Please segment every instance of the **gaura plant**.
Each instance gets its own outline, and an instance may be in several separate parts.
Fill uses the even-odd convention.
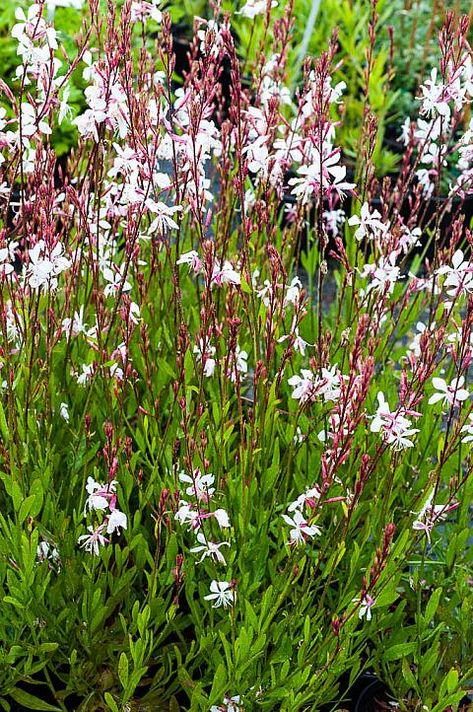
[[[65,54],[40,2],[17,14],[18,81],[14,91],[2,85],[7,108],[1,115],[1,321],[1,516],[0,695],[4,709],[65,710],[315,710],[340,708],[362,669],[375,669],[391,687],[393,707],[436,712],[458,708],[473,679],[471,521],[473,413],[471,376],[473,305],[472,235],[464,215],[471,187],[472,131],[467,122],[473,87],[467,19],[449,17],[439,36],[441,63],[419,89],[419,116],[404,125],[405,153],[398,182],[376,182],[371,161],[377,129],[366,94],[359,149],[364,165],[356,183],[347,173],[337,142],[344,86],[331,81],[335,39],[319,58],[305,62],[304,86],[293,94],[284,85],[292,24],[290,7],[283,19],[272,22],[270,4],[248,2],[272,43],[271,54],[249,58],[252,81],[244,86],[230,24],[234,19],[215,8],[214,20],[196,20],[189,72],[177,88],[169,16],[151,2],[110,3],[106,13],[92,0],[73,57]],[[71,118],[80,137],[65,166],[59,167],[51,143],[62,118],[69,114],[68,87],[75,72],[83,77],[86,109]],[[440,192],[446,163],[457,166],[457,176],[432,216],[424,206]],[[131,42],[146,35],[149,18],[161,25],[153,51],[131,52]],[[230,68],[230,88],[224,93],[220,79],[225,62]]]

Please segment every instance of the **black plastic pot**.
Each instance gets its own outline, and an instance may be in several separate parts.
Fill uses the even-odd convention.
[[[350,690],[348,696],[350,700],[348,708],[351,712],[378,712],[391,709],[390,703],[395,701],[391,694],[387,685],[372,672],[366,672],[361,674]]]
[[[183,78],[186,72],[188,72],[190,67],[189,60],[189,54],[191,45],[192,29],[190,25],[183,23],[172,25],[171,29],[173,42],[173,50],[175,57],[175,66],[174,70],[177,76]]]
[[[383,140],[383,145],[387,148],[392,152],[396,154],[402,155],[405,151],[405,147],[399,139],[399,137],[401,134],[401,127],[395,124],[388,124],[385,129]]]

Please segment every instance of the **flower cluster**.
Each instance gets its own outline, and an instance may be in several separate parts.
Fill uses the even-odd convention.
[[[309,526],[304,510],[309,511],[315,509],[317,501],[321,495],[319,487],[308,489],[295,500],[289,504],[288,509],[289,514],[283,514],[282,517],[285,523],[291,527],[290,534],[290,542],[291,546],[303,544],[310,538],[321,535],[321,529],[317,526],[313,524]]]
[[[99,483],[89,476],[86,485],[87,497],[84,509],[84,516],[92,516],[99,521],[87,526],[88,534],[80,535],[77,542],[88,552],[98,556],[100,551],[100,547],[109,543],[110,539],[106,535],[120,534],[121,530],[127,530],[127,516],[117,508],[116,480],[112,480],[106,484]]]
[[[194,499],[193,503],[183,500],[179,500],[179,506],[174,518],[182,525],[189,525],[190,529],[196,533],[196,545],[190,548],[191,553],[200,554],[197,564],[201,563],[207,558],[223,566],[227,565],[225,557],[221,550],[223,546],[230,547],[230,542],[225,540],[221,542],[215,542],[210,539],[208,534],[204,525],[205,521],[215,520],[221,529],[230,529],[230,522],[227,512],[220,508],[212,510],[210,504],[215,494],[215,479],[213,473],[202,474],[197,467],[190,475],[184,472],[179,473],[179,481],[187,485],[186,494]],[[213,608],[221,606],[225,608],[234,604],[236,596],[235,586],[230,582],[212,580],[210,587],[210,594],[206,595],[204,599],[213,601]]]
[[[378,402],[378,407],[376,413],[372,418],[370,428],[371,432],[381,433],[384,440],[396,450],[414,447],[414,443],[411,439],[416,433],[420,432],[418,428],[411,428],[412,424],[408,417],[420,417],[422,413],[402,407],[398,407],[395,411],[391,411],[388,403],[385,398],[384,394],[380,391],[377,396]]]

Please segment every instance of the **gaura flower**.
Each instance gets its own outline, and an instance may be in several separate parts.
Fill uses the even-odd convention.
[[[437,392],[431,396],[428,402],[430,404],[434,404],[442,400],[446,405],[457,406],[469,398],[470,394],[463,386],[465,382],[464,376],[459,377],[455,378],[448,385],[444,378],[435,377],[432,379],[432,383]]]
[[[296,545],[305,543],[310,536],[310,538],[321,534],[321,529],[314,525],[310,526],[306,521],[304,516],[300,510],[296,509],[294,512],[293,517],[283,514],[282,517],[287,524],[292,527],[290,534],[290,543]]]
[[[197,535],[198,546],[192,547],[190,550],[191,553],[202,553],[202,555],[198,562],[201,563],[206,557],[210,557],[222,565],[226,566],[226,561],[219,549],[223,546],[230,546],[229,542],[225,541],[218,543],[208,541],[203,533],[199,532]]]
[[[365,593],[361,600],[361,603],[359,611],[359,618],[361,619],[365,616],[367,621],[370,621],[372,618],[371,608],[375,605],[376,599],[372,597],[367,593]],[[352,602],[359,602],[359,598],[354,598]]]
[[[105,524],[101,524],[95,531],[93,526],[89,525],[87,529],[90,533],[79,536],[78,542],[87,552],[92,553],[97,556],[99,555],[100,546],[103,546],[110,541],[102,534],[105,528]]]
[[[205,600],[214,601],[211,607],[216,608],[222,606],[225,608],[234,606],[236,598],[236,593],[232,587],[230,582],[212,580],[210,587],[211,593],[203,597]]]

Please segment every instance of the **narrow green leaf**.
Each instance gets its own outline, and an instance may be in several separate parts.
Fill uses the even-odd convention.
[[[384,660],[387,662],[396,660],[401,659],[408,655],[412,653],[416,650],[417,642],[410,642],[408,643],[403,643],[395,645],[388,649],[384,654]]]
[[[111,712],[119,712],[119,709],[117,704],[113,697],[109,692],[105,692],[104,695],[105,702],[106,702]]]
[[[442,592],[442,588],[438,587],[432,594],[426,607],[424,618],[425,618],[425,623],[429,624],[434,617],[437,610]]]
[[[118,676],[121,684],[124,689],[126,689],[128,683],[129,669],[128,660],[126,655],[123,651],[120,655],[118,666]]]
[[[0,432],[5,442],[9,442],[10,435],[3,407],[1,403],[0,404]]]
[[[18,517],[20,522],[24,521],[30,513],[32,506],[36,499],[36,495],[33,494],[24,499],[19,509]]]
[[[15,688],[9,693],[13,700],[24,707],[39,712],[47,711],[55,712],[60,711],[60,708],[52,705],[29,693],[19,688]]]

